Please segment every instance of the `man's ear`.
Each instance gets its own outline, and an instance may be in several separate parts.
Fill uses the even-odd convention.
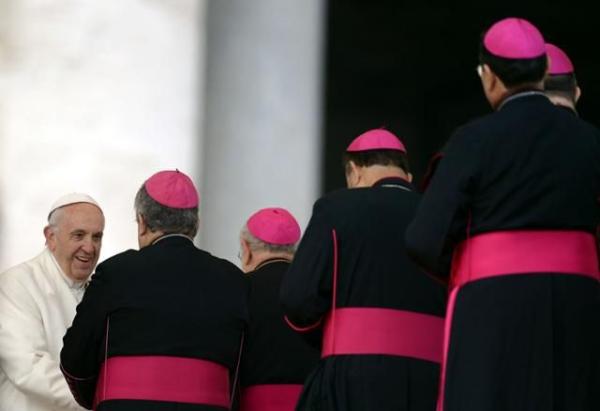
[[[482,79],[483,85],[486,91],[492,93],[498,85],[499,78],[497,76],[487,64],[483,64],[482,73]]]
[[[351,166],[356,174],[360,177],[362,178],[362,170],[365,168],[362,166],[360,166],[355,163],[352,160],[351,162]]]
[[[148,233],[149,229],[145,222],[143,215],[139,214],[137,214],[136,219],[138,226],[138,236],[143,236]]]
[[[54,251],[56,247],[56,234],[53,228],[49,225],[44,228],[43,232],[46,240],[46,244],[50,251]]]
[[[413,179],[413,177],[412,173],[409,172],[407,175],[408,181],[410,183],[412,183]]]
[[[252,255],[252,251],[249,244],[246,240],[242,239],[241,238],[240,242],[242,253],[241,257],[240,255],[242,265],[244,266],[248,266],[253,257]]]
[[[504,83],[498,75],[486,64],[484,64],[483,67],[482,83],[484,91],[486,98],[494,110],[496,110],[502,102],[507,95],[508,89]]]
[[[581,90],[579,86],[576,86],[575,91],[575,95],[574,102],[577,103],[581,96]]]
[[[357,186],[359,184],[362,177],[361,167],[357,166],[351,159],[348,163],[348,167],[346,175],[346,179],[348,188],[352,188]]]

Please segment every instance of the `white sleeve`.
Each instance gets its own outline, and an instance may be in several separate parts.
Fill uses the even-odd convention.
[[[39,309],[32,296],[15,275],[3,275],[0,282],[0,367],[13,385],[27,397],[34,397],[38,401],[62,411],[80,411],[84,410],[74,400],[64,377],[60,371],[58,362],[52,358],[47,347],[46,337]]]

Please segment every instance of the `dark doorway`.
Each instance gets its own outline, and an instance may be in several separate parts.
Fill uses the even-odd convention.
[[[513,7],[502,1],[500,6],[490,6],[484,1],[473,2],[427,1],[417,2],[393,1],[329,0],[326,63],[325,117],[324,122],[325,149],[324,192],[345,185],[340,159],[342,151],[353,138],[367,129],[384,126],[402,137],[407,145],[415,179],[419,182],[430,156],[442,146],[455,128],[475,117],[487,113],[490,109],[483,95],[476,71],[478,41],[482,31],[501,18],[515,16],[526,18],[540,28],[546,39],[567,51],[574,63],[583,95],[579,105],[580,116],[597,125],[600,121],[600,82],[596,78],[600,72],[600,60],[597,56],[596,43],[600,38],[599,24],[587,1],[555,1],[530,0],[518,2]]]

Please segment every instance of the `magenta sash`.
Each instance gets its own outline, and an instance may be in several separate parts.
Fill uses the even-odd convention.
[[[229,388],[229,373],[227,368],[214,362],[199,359],[163,356],[119,356],[109,358],[102,364],[96,389],[95,410],[98,403],[109,400],[145,400],[213,405],[223,407],[228,409],[230,405]]]
[[[452,318],[457,295],[461,287],[470,282],[499,276],[537,274],[562,274],[584,276],[600,281],[597,250],[594,234],[575,230],[513,230],[485,233],[469,238],[460,244],[454,252],[451,276],[451,291],[448,302],[444,338],[444,350],[438,411],[444,411],[444,394],[448,350],[452,328]]]
[[[240,411],[294,411],[303,387],[301,384],[263,384],[255,385],[244,388],[241,393]]]
[[[338,308],[328,315],[325,325],[323,338],[322,357],[334,355],[345,355],[378,354],[410,357],[434,362],[441,363],[444,320],[443,318],[431,315],[409,311],[380,308]]]
[[[468,282],[491,277],[507,275],[539,273],[561,273],[588,276],[599,280],[598,259],[594,234],[580,231],[542,231],[516,230],[494,232],[477,235],[460,244],[456,249],[453,260],[451,282],[453,286],[461,286]]]

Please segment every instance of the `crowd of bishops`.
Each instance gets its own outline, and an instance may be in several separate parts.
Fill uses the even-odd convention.
[[[576,107],[580,94],[573,64],[565,52],[547,41],[535,25],[521,18],[504,18],[487,29],[480,40],[478,74],[491,112],[458,128],[434,157],[422,188],[415,188],[406,145],[391,129],[372,129],[354,137],[342,155],[347,186],[318,198],[304,232],[290,211],[277,206],[256,210],[239,230],[239,267],[194,245],[199,219],[199,196],[193,181],[181,170],[160,170],[146,179],[133,198],[139,249],[122,252],[98,264],[104,226],[102,207],[88,194],[72,193],[60,197],[49,209],[45,248],[37,256],[0,274],[0,411],[293,411],[600,411],[600,279],[597,236],[600,223],[600,131],[579,116]]]

